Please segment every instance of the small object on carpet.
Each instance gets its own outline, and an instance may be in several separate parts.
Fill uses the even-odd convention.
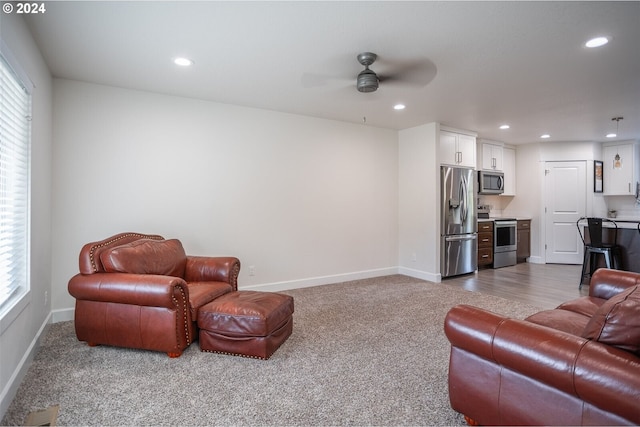
[[[28,415],[25,421],[24,426],[55,426],[59,408],[59,405],[52,405],[45,409],[32,412]]]

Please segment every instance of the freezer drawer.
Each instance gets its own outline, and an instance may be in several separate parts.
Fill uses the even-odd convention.
[[[443,236],[441,244],[441,278],[449,277],[473,272],[477,270],[477,234],[467,234],[465,235]]]

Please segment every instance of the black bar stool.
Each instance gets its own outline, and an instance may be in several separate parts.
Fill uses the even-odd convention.
[[[605,262],[607,268],[619,269],[621,264],[620,248],[617,244],[617,234],[618,228],[616,222],[608,219],[598,218],[582,217],[577,221],[576,225],[584,245],[584,256],[579,286],[580,288],[586,275],[587,263],[589,264],[589,277],[593,274],[597,268],[597,255],[603,255]],[[614,229],[614,238],[613,243],[604,243],[602,237],[603,222],[612,224]],[[587,227],[589,235],[589,243],[586,243],[582,230],[579,223],[585,220],[587,221]],[[640,233],[640,223],[638,229]]]

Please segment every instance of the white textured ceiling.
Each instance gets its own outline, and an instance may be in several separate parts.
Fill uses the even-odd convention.
[[[619,139],[640,138],[640,1],[617,2],[399,2],[341,1],[237,2],[198,1],[48,2],[46,13],[25,18],[54,76],[58,77],[357,123],[395,129],[403,129],[434,121],[478,132],[481,137],[517,144],[538,141],[541,134],[550,133],[552,141],[604,141],[604,135],[616,127],[611,117],[622,116]],[[376,93],[358,93],[355,88],[355,78],[362,68],[355,56],[362,51],[376,52],[380,59],[370,68],[382,75],[417,62],[426,64],[424,74],[412,75],[412,84],[382,82]],[[585,49],[584,41],[599,34],[609,36],[610,44],[597,49]],[[176,67],[170,59],[185,55],[196,62],[189,70]],[[391,107],[399,101],[407,105],[406,111],[394,111]],[[497,128],[503,122],[512,125],[506,132]]]

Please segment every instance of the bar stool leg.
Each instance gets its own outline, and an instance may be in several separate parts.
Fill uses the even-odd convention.
[[[589,268],[590,276],[594,276],[593,275],[596,269],[598,260],[597,255],[599,255],[595,252],[589,251],[590,253],[590,264]]]
[[[589,250],[585,249],[581,274],[579,282],[579,289],[580,289],[583,283],[583,281],[585,277],[587,266],[589,254]]]

